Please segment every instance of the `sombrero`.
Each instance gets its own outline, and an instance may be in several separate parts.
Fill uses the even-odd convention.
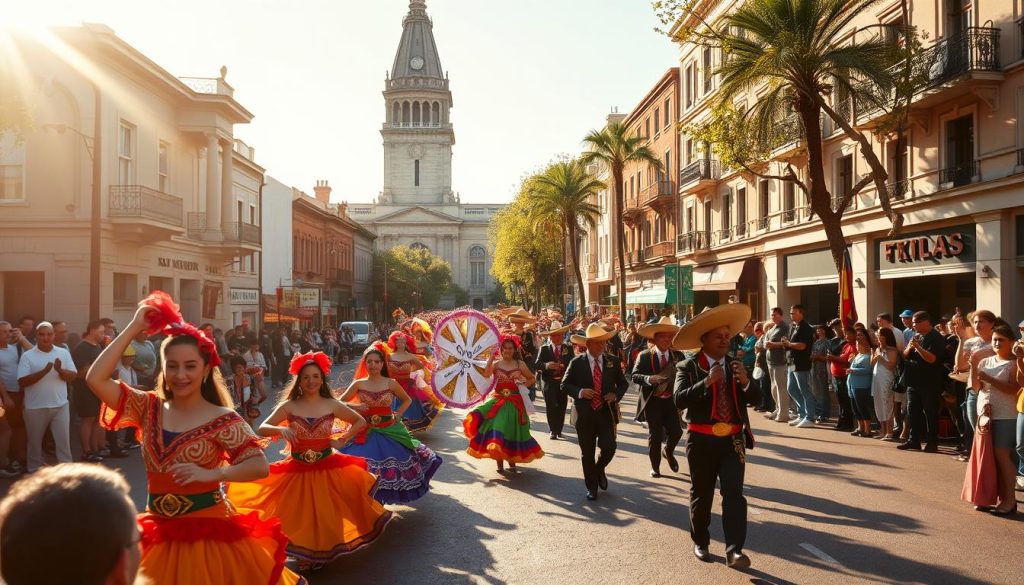
[[[586,327],[584,335],[573,335],[569,338],[571,343],[580,345],[584,345],[589,341],[602,341],[610,339],[616,332],[606,330],[597,323],[592,323]]]
[[[740,332],[750,320],[752,312],[747,304],[731,303],[704,310],[680,328],[673,340],[673,348],[677,350],[693,350],[699,348],[701,344],[700,338],[707,332],[727,325],[733,334]]]
[[[664,316],[656,323],[643,325],[637,329],[637,333],[643,337],[651,339],[656,335],[660,333],[672,333],[673,335],[679,332],[680,327],[675,324],[675,319],[670,316]]]
[[[539,332],[539,335],[544,336],[549,336],[555,334],[563,334],[569,331],[571,327],[570,325],[562,326],[561,322],[557,321],[552,321],[550,325],[550,329],[545,331]]]
[[[535,317],[524,309],[520,308],[508,315],[509,321],[513,323],[518,322],[527,323],[536,321],[536,317]]]

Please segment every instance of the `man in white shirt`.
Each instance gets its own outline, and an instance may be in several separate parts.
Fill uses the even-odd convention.
[[[70,418],[67,383],[75,379],[77,372],[71,354],[65,349],[54,345],[54,328],[49,322],[43,321],[36,326],[36,346],[22,354],[18,370],[18,382],[24,394],[25,405],[24,416],[27,434],[27,467],[30,474],[45,465],[41,443],[48,427],[54,439],[58,461],[62,463],[72,463],[69,436]]]
[[[891,315],[888,313],[882,313],[876,316],[876,323],[881,328],[887,328],[891,330],[894,336],[898,350],[901,354],[905,346],[905,338],[903,332],[894,326]]]
[[[9,478],[17,477],[23,470],[17,462],[19,456],[16,448],[14,437],[15,433],[20,431],[20,447],[24,449],[24,428],[20,404],[21,395],[17,373],[21,352],[15,342],[11,339],[12,331],[17,331],[8,321],[0,321],[0,399],[6,414],[0,419],[0,477]],[[24,457],[23,452],[20,457]]]
[[[246,373],[251,376],[254,381],[259,394],[264,397],[266,396],[264,382],[265,376],[268,371],[267,364],[263,355],[259,350],[260,345],[258,340],[253,339],[250,343],[248,349],[244,355],[246,366]]]

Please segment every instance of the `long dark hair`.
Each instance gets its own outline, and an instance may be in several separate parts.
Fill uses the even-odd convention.
[[[328,375],[321,369],[319,365],[312,361],[306,363],[292,379],[290,386],[282,395],[277,404],[281,404],[291,400],[296,400],[302,396],[302,391],[300,385],[300,379],[304,370],[310,367],[313,367],[320,371],[322,378],[321,386],[318,393],[320,397],[334,399],[328,380]]]
[[[499,346],[499,357],[502,351],[503,352],[505,344],[513,344],[513,360],[521,361],[523,360],[521,347],[513,340],[509,338],[504,338],[501,342]]]
[[[390,377],[388,370],[388,362],[387,358],[381,350],[371,347],[364,352],[362,359],[365,361],[366,358],[372,354],[377,355],[380,359],[382,363],[381,376],[386,377]]]
[[[180,345],[186,345],[194,347],[203,360],[204,366],[209,366],[209,358],[200,350],[198,342],[195,338],[189,335],[177,335],[165,338],[160,346],[161,370],[156,379],[155,389],[158,397],[167,400],[174,400],[173,392],[165,386],[163,368],[167,364],[166,353],[169,348]],[[233,408],[234,404],[220,371],[218,367],[211,367],[209,375],[204,378],[201,384],[201,394],[206,401],[217,406]]]

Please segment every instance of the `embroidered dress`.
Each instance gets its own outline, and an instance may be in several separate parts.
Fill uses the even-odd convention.
[[[368,471],[378,477],[378,487],[374,498],[385,504],[410,502],[420,498],[428,492],[430,480],[442,462],[441,458],[419,441],[413,438],[406,427],[395,419],[392,406],[395,396],[389,389],[376,392],[360,389],[357,395],[358,401],[369,408],[362,413],[368,424],[367,429],[341,451],[345,454],[366,458]]]
[[[403,422],[409,431],[413,433],[425,432],[432,427],[443,408],[443,404],[434,394],[428,385],[417,383],[422,380],[414,374],[413,366],[420,361],[417,357],[412,360],[404,361],[389,360],[388,369],[390,376],[398,382],[412,399],[412,403],[403,415]],[[397,410],[399,402],[396,396],[392,408]]]
[[[372,497],[377,488],[377,478],[367,471],[367,462],[362,458],[341,454],[332,450],[329,443],[335,418],[332,413],[316,419],[288,416],[287,425],[295,433],[297,441],[289,445],[289,458],[270,465],[270,476],[254,482],[231,483],[226,491],[230,500],[237,508],[258,510],[262,518],[278,518],[289,541],[287,552],[296,558],[313,563],[326,563],[371,543],[382,533],[392,514]]]
[[[103,406],[100,419],[108,430],[136,427],[147,472],[149,499],[147,511],[139,516],[142,539],[141,570],[156,585],[194,583],[246,583],[275,585],[301,583],[306,581],[285,568],[287,540],[277,519],[263,520],[255,513],[238,514],[223,496],[219,482],[195,483],[180,486],[172,480],[171,466],[182,463],[192,463],[208,469],[216,468],[224,461],[235,464],[262,454],[257,438],[249,426],[234,412],[224,414],[196,428],[179,433],[166,432],[162,427],[163,401],[154,394],[137,390],[121,383],[121,395],[116,411]]]
[[[488,458],[507,461],[511,463],[526,463],[542,457],[544,453],[540,446],[532,437],[530,429],[530,421],[522,396],[516,383],[510,376],[519,369],[506,370],[495,366],[494,372],[497,377],[497,384],[489,399],[471,411],[463,421],[464,434],[470,442],[466,452],[475,458]]]

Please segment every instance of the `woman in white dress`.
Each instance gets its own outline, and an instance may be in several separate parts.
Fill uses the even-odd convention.
[[[894,442],[899,440],[893,436],[894,416],[894,370],[897,364],[899,352],[897,346],[895,336],[890,328],[880,328],[878,332],[878,339],[879,345],[872,355],[871,360],[873,367],[873,372],[871,393],[873,398],[875,413],[881,428],[880,437],[882,441]]]

